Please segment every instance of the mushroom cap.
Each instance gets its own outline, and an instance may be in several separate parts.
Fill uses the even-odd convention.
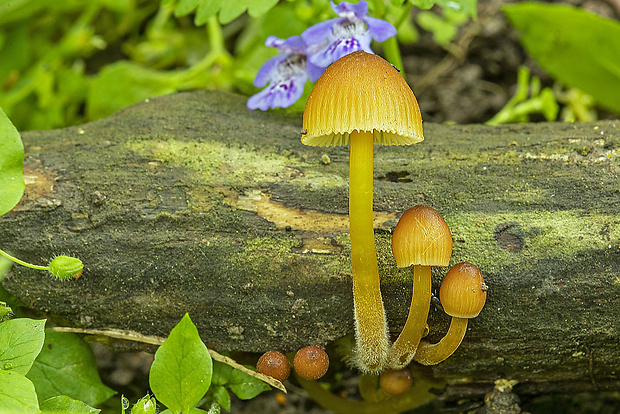
[[[268,351],[261,356],[258,361],[256,367],[257,372],[270,376],[282,382],[283,382],[290,376],[290,364],[287,358],[283,353],[276,351]]]
[[[379,379],[379,386],[388,394],[394,396],[401,395],[408,391],[413,383],[413,376],[410,368],[408,366],[397,370],[387,370],[381,373]]]
[[[395,67],[379,56],[361,51],[356,51],[339,59],[329,66],[316,83],[306,103],[303,119],[302,143],[311,146],[328,146],[349,145],[351,131],[373,132],[374,143],[385,145],[410,145],[423,140],[421,115],[416,98],[406,82]]]
[[[431,266],[447,266],[452,252],[452,238],[450,230],[442,216],[434,209],[428,206],[418,205],[407,210],[401,217],[393,233],[392,240],[392,251],[398,267],[409,267],[414,265]]]
[[[439,296],[445,312],[452,317],[467,318],[467,319],[477,317],[484,306],[487,294],[484,280],[479,269],[473,264],[466,262],[455,264],[448,272],[441,283]]]
[[[306,346],[297,351],[294,357],[294,367],[297,374],[301,377],[307,380],[315,380],[320,378],[327,372],[329,365],[329,358],[326,352],[322,349],[316,346]]]

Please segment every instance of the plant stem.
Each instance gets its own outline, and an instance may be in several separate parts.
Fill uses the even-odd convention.
[[[468,322],[468,318],[462,318],[452,317],[451,323],[448,331],[444,337],[436,344],[432,344],[425,341],[421,342],[415,355],[414,360],[424,365],[434,365],[439,363],[448,358],[458,348],[464,337],[467,329]]]
[[[390,351],[388,363],[391,368],[399,369],[409,364],[415,354],[425,329],[430,306],[431,286],[431,266],[414,265],[413,272],[413,288],[412,299],[408,316],[405,325],[403,329]]]
[[[0,251],[0,255],[16,263],[29,268],[40,270],[46,270],[46,271],[50,269],[49,266],[42,266],[31,264],[29,263],[16,258],[5,252],[1,250]]]
[[[376,373],[384,368],[389,346],[386,318],[381,295],[373,225],[373,132],[354,132],[350,139],[350,163],[349,208],[351,251],[351,259],[353,279],[354,312],[356,335],[356,354],[359,367],[363,372]]]

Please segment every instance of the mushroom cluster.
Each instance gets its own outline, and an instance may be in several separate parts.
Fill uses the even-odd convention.
[[[468,319],[478,316],[486,301],[487,287],[479,269],[471,263],[464,262],[454,265],[448,272],[441,283],[439,296],[445,312],[453,318],[447,334],[436,345],[422,340],[426,328],[431,296],[431,266],[448,266],[452,250],[452,236],[447,224],[438,212],[431,207],[419,205],[409,209],[402,215],[393,233],[392,242],[392,251],[398,267],[413,267],[413,294],[409,313],[404,327],[390,351],[388,364],[393,368],[401,368],[407,366],[412,359],[424,365],[434,365],[448,358],[460,345],[467,329]]]
[[[303,117],[302,144],[314,146],[350,145],[349,210],[354,311],[356,345],[353,354],[353,362],[363,373],[378,374],[389,368],[395,370],[403,369],[414,359],[424,364],[437,363],[446,358],[458,347],[467,326],[467,318],[475,312],[475,308],[464,314],[460,309],[453,315],[453,323],[447,336],[439,344],[431,345],[421,340],[424,335],[430,304],[432,266],[448,266],[452,250],[452,239],[449,227],[436,210],[426,206],[417,206],[404,213],[395,229],[392,245],[398,267],[413,267],[413,297],[407,321],[396,342],[391,345],[381,293],[373,226],[373,145],[411,145],[423,140],[421,115],[415,96],[396,68],[379,56],[358,50],[341,58],[328,67],[316,83],[306,103]],[[469,296],[456,291],[463,287],[454,281],[454,287],[446,288],[446,297]],[[478,284],[474,290],[486,293],[483,280],[480,275],[477,282],[472,278],[462,284]],[[484,304],[484,298],[468,299],[473,302]],[[470,265],[461,268],[471,269]]]

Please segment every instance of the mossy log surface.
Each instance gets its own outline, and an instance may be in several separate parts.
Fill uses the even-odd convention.
[[[352,332],[352,303],[348,229],[348,147],[316,148],[300,144],[301,116],[247,111],[242,96],[204,91],[153,98],[100,121],[60,130],[24,133],[26,190],[22,203],[0,220],[2,248],[28,261],[44,264],[55,254],[76,254],[86,265],[82,278],[60,282],[43,273],[16,266],[3,282],[4,287],[28,305],[82,328],[117,328],[164,336],[188,311],[208,345],[217,350],[261,352],[272,349],[288,351],[310,344],[322,345]],[[411,270],[396,268],[390,249],[390,233],[404,209],[426,203],[441,212],[453,232],[454,248],[451,264],[469,260],[480,268],[490,288],[485,310],[471,322],[466,338],[455,355],[433,368],[434,374],[457,386],[508,378],[556,390],[620,389],[620,121],[577,124],[547,123],[493,127],[425,124],[425,142],[409,147],[375,147],[375,185],[376,239],[383,294],[390,326],[395,333],[403,326],[410,302]],[[432,341],[445,333],[449,320],[434,300],[429,321]],[[433,269],[433,288],[436,292],[447,269]]]

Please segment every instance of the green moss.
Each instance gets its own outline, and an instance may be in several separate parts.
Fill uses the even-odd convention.
[[[216,141],[188,142],[171,138],[166,138],[159,141],[131,141],[126,144],[129,150],[156,161],[189,169],[196,174],[195,180],[210,184],[233,186],[250,186],[254,184],[262,184],[276,181],[278,175],[284,172],[288,163],[293,162],[288,158],[272,153],[262,153],[257,150],[232,143],[224,144]]]
[[[616,216],[596,213],[586,213],[582,211],[569,210],[552,212],[536,211],[525,213],[506,212],[488,216],[479,213],[447,214],[446,218],[455,239],[455,245],[452,262],[469,261],[495,273],[499,270],[499,265],[505,266],[525,264],[534,257],[538,260],[559,259],[568,260],[578,252],[590,249],[607,249],[617,243],[620,238],[620,228],[608,225],[617,221]],[[511,251],[501,248],[495,238],[499,226],[506,223],[516,223],[521,227],[523,235],[523,247],[517,251]],[[467,251],[467,257],[461,256],[463,251]]]

